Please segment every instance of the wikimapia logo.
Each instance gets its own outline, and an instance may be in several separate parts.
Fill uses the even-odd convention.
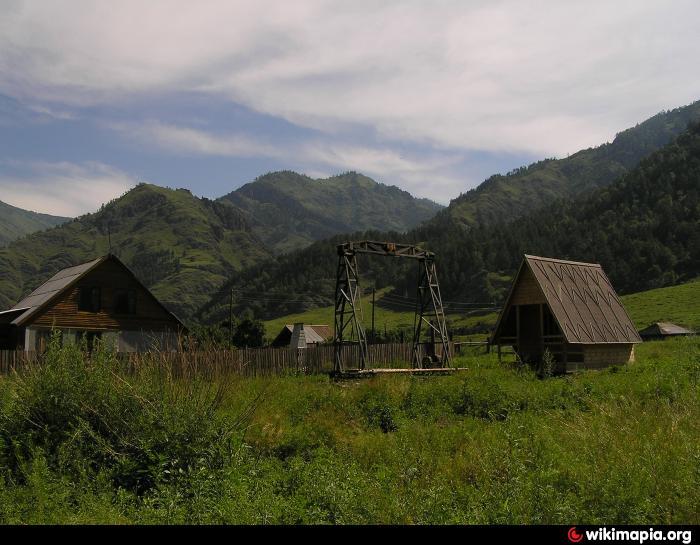
[[[686,545],[692,543],[692,530],[669,530],[665,532],[662,530],[654,530],[652,527],[647,530],[616,530],[615,528],[609,529],[602,527],[596,530],[587,530],[583,532],[578,532],[575,526],[568,529],[567,536],[570,542],[575,543],[581,542],[584,538],[584,533],[587,541],[623,541],[634,542],[642,544],[648,541],[679,541]]]
[[[583,539],[583,535],[578,533],[577,532],[575,527],[571,527],[569,530],[567,535],[569,540],[574,543],[578,543],[579,542]]]

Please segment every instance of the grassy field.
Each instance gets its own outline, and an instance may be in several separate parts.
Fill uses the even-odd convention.
[[[684,284],[622,296],[622,301],[637,328],[641,329],[656,321],[668,321],[700,331],[700,278]],[[274,338],[284,325],[299,322],[310,324],[333,324],[333,307],[325,307],[308,311],[304,313],[286,316],[265,322],[267,337]],[[381,307],[378,303],[375,318],[377,330],[383,331],[385,325],[388,330],[397,329],[410,329],[413,324],[413,311],[399,312]],[[479,316],[460,314],[447,314],[448,328],[482,326],[486,329],[493,327],[497,319],[498,313],[490,313]],[[371,297],[363,298],[363,309],[366,327],[370,328],[371,312]],[[381,297],[387,290],[378,292],[377,300],[381,302]],[[467,336],[457,336],[458,341]],[[483,337],[484,333],[476,336]]]
[[[154,366],[145,366],[134,376],[118,373],[111,355],[100,351],[88,366],[76,347],[52,348],[42,370],[0,380],[0,523],[517,523],[620,524],[700,523],[700,383],[700,339],[688,338],[639,345],[636,362],[626,367],[539,380],[530,370],[498,366],[492,354],[461,358],[470,371],[448,377],[386,377],[335,383],[325,376],[181,382]]]

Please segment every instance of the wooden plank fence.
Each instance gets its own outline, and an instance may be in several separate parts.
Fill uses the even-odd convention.
[[[126,370],[133,370],[142,365],[157,363],[179,373],[204,373],[208,375],[272,376],[290,374],[320,374],[332,371],[334,364],[334,345],[322,345],[303,349],[275,348],[270,347],[250,349],[139,353],[119,353],[118,358],[124,363]],[[367,368],[390,367],[410,367],[412,360],[412,345],[408,343],[385,344],[369,345]],[[33,352],[11,351],[0,351],[0,374],[9,374],[33,364],[41,364],[42,357]],[[357,367],[359,346],[355,345],[346,345],[343,349],[343,366],[348,369]],[[466,353],[467,344],[471,345],[488,346],[483,343],[451,343],[451,353],[457,355]],[[421,359],[425,353],[425,345],[420,345],[419,350]],[[435,346],[439,356],[441,352],[441,346]]]

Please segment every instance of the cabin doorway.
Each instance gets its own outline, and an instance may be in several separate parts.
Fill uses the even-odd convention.
[[[519,305],[519,321],[518,344],[520,358],[523,362],[530,363],[539,363],[542,359],[542,341],[541,318],[541,306],[537,304]]]

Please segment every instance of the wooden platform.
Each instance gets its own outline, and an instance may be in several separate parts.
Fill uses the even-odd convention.
[[[379,368],[375,369],[362,369],[346,370],[339,372],[331,372],[330,377],[336,379],[347,379],[368,378],[383,374],[394,375],[398,374],[421,375],[439,375],[443,376],[452,374],[459,371],[465,371],[469,368],[398,368],[394,369],[390,368]]]

